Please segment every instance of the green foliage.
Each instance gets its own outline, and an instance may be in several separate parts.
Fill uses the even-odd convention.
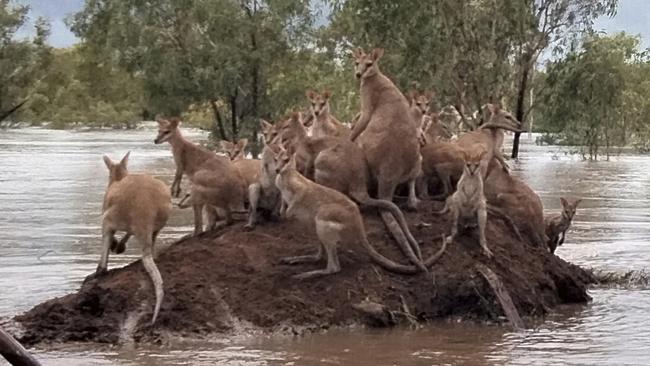
[[[644,113],[649,110],[646,99],[650,78],[650,64],[645,52],[639,51],[640,39],[623,33],[610,36],[604,36],[597,34],[586,35],[580,48],[573,51],[565,58],[550,64],[545,77],[544,107],[542,108],[545,126],[548,130],[561,133],[567,144],[584,146],[586,150],[582,153],[592,159],[597,159],[599,154],[609,155],[611,146],[624,146],[629,143],[644,145],[649,131]]]

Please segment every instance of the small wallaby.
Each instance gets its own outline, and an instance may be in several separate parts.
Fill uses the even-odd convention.
[[[561,214],[549,216],[545,218],[546,234],[548,238],[548,247],[551,253],[554,253],[557,247],[562,245],[565,239],[565,235],[571,224],[578,205],[582,200],[580,199],[570,200],[563,198],[559,198],[563,207]]]
[[[156,301],[151,323],[155,323],[161,306],[164,294],[162,278],[153,258],[155,241],[160,231],[166,224],[172,208],[170,190],[164,183],[148,175],[134,174],[129,174],[127,167],[129,153],[117,164],[104,155],[103,159],[109,171],[109,183],[104,197],[102,223],[102,249],[101,258],[94,276],[107,272],[109,249],[116,251],[117,242],[115,238],[116,231],[123,231],[127,233],[122,241],[125,243],[132,234],[136,237],[142,248],[142,262],[153,284]]]
[[[258,208],[266,209],[273,215],[277,217],[280,216],[282,202],[280,192],[275,184],[276,176],[275,155],[278,150],[276,145],[267,143],[266,137],[262,138],[264,146],[261,157],[261,163],[258,181],[248,186],[249,211],[248,222],[244,227],[247,231],[254,229],[257,223],[258,213]],[[262,120],[261,125],[264,136],[267,136],[267,129],[274,128],[272,124]]]
[[[249,140],[244,138],[239,140],[235,143],[225,140],[221,140],[220,144],[223,151],[229,158],[232,161],[240,160],[245,158],[245,149]]]
[[[361,110],[360,115],[353,128],[350,139],[358,142],[365,154],[372,178],[377,182],[378,198],[392,201],[397,185],[408,182],[409,188],[408,208],[416,209],[418,201],[415,190],[416,180],[421,170],[421,158],[419,148],[419,130],[412,118],[408,101],[394,83],[379,70],[378,62],[384,53],[383,49],[375,49],[367,54],[361,49],[356,49],[353,54],[355,65],[355,75],[360,81]]]
[[[428,142],[421,148],[421,152],[423,160],[422,165],[422,177],[420,189],[420,197],[426,197],[428,193],[429,180],[437,179],[441,190],[437,195],[432,198],[435,200],[446,199],[449,195],[453,193],[455,184],[460,178],[464,169],[465,162],[464,157],[464,151],[461,147],[454,143],[441,141]]]
[[[487,221],[487,206],[486,199],[484,195],[483,179],[480,168],[480,164],[484,156],[488,152],[482,151],[476,155],[465,154],[465,164],[463,173],[458,183],[456,192],[447,199],[444,207],[440,214],[451,212],[452,220],[451,235],[446,239],[452,244],[458,233],[459,226],[463,229],[478,225],[479,237],[480,246],[488,257],[492,257],[492,253],[488,247],[485,232]]]
[[[422,129],[424,118],[428,115],[430,102],[433,97],[433,92],[420,93],[416,91],[411,91],[408,96],[409,98],[409,104],[413,121],[418,129]]]
[[[308,90],[306,95],[310,102],[310,118],[305,123],[312,122],[312,131],[311,135],[316,138],[323,137],[347,137],[350,135],[351,131],[331,114],[329,101],[331,94],[327,89],[320,94],[312,90]]]
[[[208,215],[210,228],[215,229],[232,223],[232,211],[244,211],[245,183],[239,172],[229,159],[218,155],[187,140],[182,135],[179,128],[180,120],[176,119],[166,120],[158,118],[159,132],[154,142],[158,144],[168,141],[172,147],[172,151],[177,168],[172,190],[172,195],[176,196],[180,194],[180,184],[183,173],[187,174],[193,184],[190,193],[192,206],[194,211],[195,225],[194,233],[198,236],[203,230],[203,214],[204,208]],[[224,219],[221,223],[216,222],[215,210],[218,215]]]
[[[244,186],[247,191],[250,185],[259,181],[261,166],[261,161],[258,159],[245,159],[245,151],[248,141],[247,139],[241,139],[236,143],[223,140],[220,142],[222,149],[230,159],[244,181]]]
[[[340,265],[336,248],[341,244],[361,244],[368,252],[372,260],[387,270],[398,273],[414,274],[420,270],[415,266],[399,264],[378,253],[370,244],[367,238],[361,214],[357,205],[345,195],[335,190],[318,184],[307,179],[296,170],[295,156],[281,147],[279,153],[275,156],[277,173],[276,184],[281,192],[283,199],[288,204],[287,217],[294,217],[300,222],[310,227],[314,227],[320,243],[318,254],[286,258],[282,261],[287,264],[314,263],[321,260],[325,252],[327,263],[326,268],[302,273],[294,277],[301,279],[336,273],[340,271]],[[443,239],[443,247],[426,264],[432,265],[444,252],[445,246]]]

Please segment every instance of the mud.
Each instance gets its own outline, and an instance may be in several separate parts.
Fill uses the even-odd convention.
[[[158,321],[152,328],[149,324],[153,307],[153,291],[140,261],[110,271],[99,279],[83,284],[78,292],[47,301],[14,318],[23,327],[18,339],[28,346],[43,342],[89,341],[110,343],[161,340],[168,334],[194,337],[218,333],[226,334],[250,331],[281,332],[297,334],[362,323],[370,326],[378,324],[354,306],[369,301],[382,305],[386,310],[404,311],[404,305],[418,322],[447,317],[458,317],[469,320],[504,322],[503,312],[492,290],[475,268],[476,263],[483,263],[493,270],[505,284],[519,313],[525,318],[544,315],[558,304],[588,302],[587,287],[594,279],[590,273],[543,250],[519,241],[506,224],[495,218],[489,218],[487,232],[488,244],[495,256],[492,260],[484,257],[474,234],[466,233],[450,246],[430,272],[409,276],[391,274],[372,264],[360,245],[346,245],[339,248],[342,271],[337,274],[309,280],[295,280],[293,275],[325,264],[291,266],[280,264],[281,257],[314,253],[318,243],[314,233],[293,222],[260,223],[253,232],[243,232],[241,222],[221,231],[181,241],[159,254],[156,261],[163,276],[165,295]],[[449,226],[446,217],[434,216],[432,212],[441,208],[442,203],[423,202],[418,213],[405,212],[413,234],[421,243],[425,257],[440,249],[440,235]],[[396,260],[405,261],[387,233],[382,222],[374,212],[364,212],[370,242],[382,253]]]

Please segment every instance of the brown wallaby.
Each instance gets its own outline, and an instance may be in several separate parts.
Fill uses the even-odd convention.
[[[220,142],[222,149],[231,160],[235,168],[236,168],[243,180],[246,191],[250,185],[259,181],[261,169],[261,161],[258,159],[245,159],[245,151],[248,141],[247,139],[241,139],[236,143],[223,140]]]
[[[464,150],[457,144],[450,142],[439,141],[429,142],[428,142],[421,148],[421,152],[423,161],[422,166],[422,177],[420,189],[420,196],[425,197],[428,195],[423,193],[428,191],[428,187],[430,179],[437,179],[442,190],[439,194],[433,197],[433,199],[444,199],[453,193],[455,184],[460,178],[464,169]]]
[[[408,96],[409,98],[409,104],[411,112],[411,118],[417,128],[421,129],[423,125],[424,118],[428,115],[430,102],[433,97],[433,92],[420,93],[416,91],[411,91]]]
[[[446,239],[452,244],[458,233],[459,225],[462,229],[478,226],[480,246],[488,257],[492,257],[492,253],[488,247],[485,234],[485,230],[487,223],[487,203],[484,195],[483,178],[480,169],[480,164],[484,156],[488,152],[482,151],[477,154],[472,155],[465,152],[465,163],[463,173],[458,183],[456,192],[447,198],[445,206],[440,213],[451,212],[452,218],[451,236]]]
[[[482,107],[482,113],[483,123],[477,130],[461,135],[455,142],[466,151],[476,154],[480,151],[487,151],[481,164],[481,169],[484,179],[487,177],[489,164],[493,157],[497,159],[504,170],[508,171],[508,166],[501,152],[504,138],[504,130],[508,130],[516,132],[521,132],[521,122],[519,121],[507,111],[503,110],[499,106],[491,104],[487,104]]]
[[[521,180],[509,174],[504,170],[498,168],[499,164],[495,158],[490,164],[490,173],[484,183],[484,188],[485,194],[490,210],[511,218],[520,233],[524,233],[534,245],[541,247],[546,246],[547,241],[544,217],[543,206],[541,199],[530,187]]]
[[[176,119],[167,120],[159,119],[159,133],[154,141],[157,145],[166,141],[170,143],[177,169],[172,189],[172,195],[180,194],[180,184],[183,173],[187,174],[193,184],[190,193],[192,206],[194,211],[195,225],[194,233],[198,235],[203,231],[203,210],[205,209],[209,217],[209,226],[213,229],[233,223],[231,214],[233,210],[244,211],[244,199],[245,183],[238,171],[229,159],[201,147],[183,138],[179,128],[180,121]],[[224,220],[217,224],[214,209]]]
[[[109,171],[109,183],[104,197],[102,223],[102,249],[101,258],[94,276],[101,275],[107,271],[109,250],[120,252],[124,250],[115,248],[118,244],[115,238],[116,231],[126,231],[125,237],[119,245],[124,245],[131,235],[136,237],[142,248],[142,262],[153,284],[156,301],[151,323],[156,321],[164,295],[162,278],[153,258],[155,241],[160,231],[165,226],[172,208],[169,188],[162,182],[148,175],[129,174],[127,168],[129,153],[118,163],[114,163],[106,156],[102,157]]]
[[[312,131],[311,135],[316,138],[323,137],[348,137],[351,131],[331,114],[329,101],[331,94],[327,89],[320,94],[312,90],[308,90],[306,95],[310,102],[310,118],[304,123],[311,122],[312,124]]]
[[[248,186],[249,212],[248,221],[244,228],[251,231],[257,224],[258,212],[258,208],[266,209],[274,216],[280,216],[280,211],[282,202],[280,192],[275,184],[276,175],[275,155],[279,150],[277,146],[268,143],[265,136],[263,140],[264,145],[261,157],[261,165],[259,171],[259,176],[258,181]],[[271,131],[269,130],[274,128],[272,124],[262,120],[261,126],[264,136],[270,135]]]
[[[398,264],[378,253],[368,242],[361,214],[357,205],[346,196],[338,191],[315,183],[306,178],[296,170],[295,156],[282,148],[276,156],[276,168],[278,172],[276,183],[282,194],[284,200],[288,203],[287,216],[294,217],[300,222],[314,228],[321,244],[317,254],[304,256],[286,258],[282,261],[288,264],[309,263],[316,262],[322,259],[324,250],[326,256],[327,264],[325,269],[310,271],[294,276],[297,278],[304,279],[322,275],[332,274],[341,271],[336,248],[341,244],[355,244],[360,243],[368,252],[372,260],[387,270],[399,273],[411,274],[420,271],[416,266]],[[431,265],[445,252],[444,239],[442,248],[424,264]]]
[[[245,158],[245,149],[249,140],[244,138],[239,140],[235,143],[225,140],[220,141],[220,144],[223,151],[229,158],[232,161],[243,159]]]
[[[378,198],[392,201],[397,184],[409,182],[409,194],[408,207],[415,210],[418,201],[415,190],[415,183],[421,169],[421,158],[419,150],[419,134],[416,123],[412,121],[408,101],[392,81],[381,72],[378,65],[378,61],[384,53],[383,49],[375,49],[367,55],[362,49],[356,49],[353,54],[355,63],[355,74],[360,81],[361,109],[360,116],[354,126],[350,138],[353,142],[357,139],[366,157],[372,178],[378,183]]]
[[[576,211],[578,204],[583,200],[579,199],[573,200],[568,200],[564,198],[559,198],[563,207],[561,214],[545,217],[546,233],[548,240],[547,244],[551,253],[555,252],[556,248],[564,243],[566,231],[569,229]]]
[[[294,113],[285,126],[282,134],[281,141],[290,146],[295,156],[297,168],[300,173],[318,183],[338,190],[348,195],[361,204],[373,207],[379,208],[382,218],[403,251],[412,262],[424,269],[418,243],[411,234],[402,212],[390,201],[381,199],[375,200],[371,199],[367,193],[368,181],[367,164],[363,152],[359,146],[347,139],[331,137],[314,138],[307,135],[299,113]],[[285,135],[292,136],[292,140],[285,139]],[[317,160],[319,164],[318,171],[316,171]]]
[[[428,143],[432,143],[438,141],[448,141],[451,137],[451,133],[445,125],[440,122],[438,113],[434,112],[423,116],[422,135],[423,141],[421,142],[421,146]]]

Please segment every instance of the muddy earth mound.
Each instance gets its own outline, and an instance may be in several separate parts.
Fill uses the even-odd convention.
[[[291,266],[280,263],[282,257],[309,254],[316,251],[318,241],[313,233],[294,222],[262,223],[252,232],[243,232],[241,222],[226,229],[181,241],[159,254],[156,260],[164,281],[165,298],[155,327],[149,326],[154,300],[152,287],[140,261],[110,271],[99,279],[86,282],[76,293],[50,300],[15,318],[23,328],[18,339],[28,345],[45,342],[89,341],[115,343],[127,340],[152,341],[169,334],[192,336],[249,331],[301,333],[354,324],[389,325],[399,322],[400,313],[412,323],[447,317],[503,322],[503,310],[492,288],[476,269],[478,263],[484,264],[499,276],[508,291],[517,310],[523,317],[543,315],[558,304],[588,302],[587,285],[594,280],[589,273],[539,248],[518,240],[508,225],[497,218],[489,217],[486,235],[495,258],[489,259],[483,255],[475,233],[466,233],[450,246],[429,272],[411,276],[392,274],[373,264],[360,245],[348,245],[338,248],[342,269],[338,274],[307,280],[295,280],[292,275],[322,267],[324,263]],[[441,248],[441,234],[449,228],[448,218],[431,214],[442,207],[441,203],[423,202],[419,213],[405,212],[415,238],[420,241],[425,258]],[[404,259],[376,213],[364,212],[365,222],[371,243],[384,255],[404,263]],[[387,316],[383,321],[380,316],[369,316],[369,308]]]

